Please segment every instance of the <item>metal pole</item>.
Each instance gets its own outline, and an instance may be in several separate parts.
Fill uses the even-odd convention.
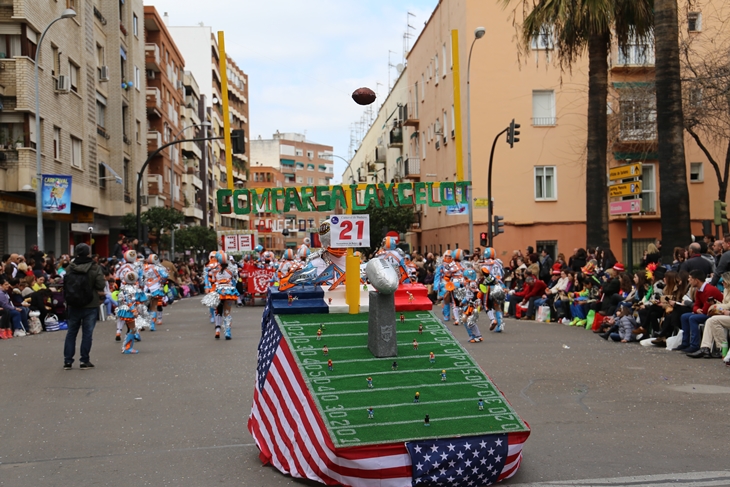
[[[167,143],[161,146],[153,152],[149,154],[146,160],[143,164],[138,173],[137,179],[136,198],[136,216],[137,238],[140,243],[142,239],[141,212],[141,197],[142,177],[145,170],[153,158],[157,156],[162,150],[172,145],[187,142],[194,142],[223,139],[223,137],[208,137],[204,138],[200,138],[177,140]]]
[[[467,177],[469,184],[466,189],[468,200],[468,224],[469,238],[468,249],[471,255],[473,249],[474,237],[473,208],[473,195],[471,145],[471,131],[470,102],[470,64],[472,52],[475,42],[479,38],[475,37],[470,47],[467,66],[467,129]]]
[[[506,128],[496,135],[491,149],[488,170],[488,247],[493,247],[493,240],[494,236],[493,231],[493,221],[492,223],[493,215],[492,192],[492,175],[493,159],[496,146],[498,140],[501,135],[507,132],[508,128]]]
[[[44,30],[38,42],[34,59],[35,65],[34,71],[35,95],[35,115],[36,149],[36,202],[37,224],[37,244],[40,252],[45,250],[43,221],[42,198],[42,172],[41,149],[40,99],[39,98],[39,57],[43,40],[50,27],[58,21],[66,17],[59,17],[52,21]]]
[[[633,269],[633,247],[632,224],[632,217],[629,213],[626,220],[627,228],[627,253],[626,258],[627,264],[626,268],[630,270]]]

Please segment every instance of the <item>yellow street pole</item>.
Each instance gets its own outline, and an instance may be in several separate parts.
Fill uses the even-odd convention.
[[[452,42],[453,78],[454,108],[454,116],[455,124],[454,129],[455,133],[456,155],[456,175],[457,181],[464,181],[462,134],[461,127],[462,123],[461,112],[460,89],[460,73],[459,69],[460,65],[459,61],[458,30],[451,30]]]
[[[359,257],[355,256],[352,248],[348,248],[346,256],[346,281],[345,279],[346,302],[349,306],[349,314],[358,314],[360,307],[360,298],[359,294],[360,284],[360,261]],[[353,206],[352,198],[355,197],[351,191],[345,191],[347,203],[346,214],[351,215]]]
[[[232,159],[231,132],[230,124],[229,103],[227,80],[227,67],[224,36],[224,31],[218,31],[218,37],[219,59],[219,65],[221,80],[221,88],[223,113],[224,131],[225,153],[226,160],[227,182],[228,189],[234,190]]]

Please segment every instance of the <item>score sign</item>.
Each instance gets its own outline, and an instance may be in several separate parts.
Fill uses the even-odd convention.
[[[330,217],[331,227],[330,231],[331,235],[331,241],[330,245],[334,248],[347,248],[370,247],[369,215],[338,215]]]
[[[223,251],[228,252],[251,252],[254,250],[255,234],[229,234],[222,236],[222,243]]]

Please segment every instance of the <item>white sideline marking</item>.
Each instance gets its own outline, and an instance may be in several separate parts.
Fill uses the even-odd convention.
[[[464,398],[460,399],[444,400],[423,402],[428,405],[435,404],[457,403],[464,402],[473,402],[476,404],[479,398]],[[396,407],[406,407],[413,406],[413,401],[408,403],[390,404],[377,406],[377,409],[386,409]],[[322,411],[325,415],[329,412],[342,411],[362,411],[363,407],[352,407],[350,408],[345,408],[329,411]],[[500,397],[500,404],[506,404],[506,400]],[[368,390],[372,391],[376,390],[376,388]],[[337,420],[337,418],[332,418],[333,420]],[[486,398],[489,399],[496,399],[494,398]],[[493,404],[492,407],[496,407]]]
[[[333,337],[343,337],[364,336],[368,336],[368,332],[362,333],[327,334],[323,332],[321,336],[323,340],[326,336]],[[409,334],[418,333],[418,330],[398,330],[396,334]],[[307,335],[303,336],[289,336],[289,338],[315,338],[316,340],[316,335]],[[437,335],[438,336],[452,336],[447,334]],[[424,330],[424,334],[425,334],[432,330]]]
[[[310,323],[288,322],[282,322],[283,326],[286,327],[290,325],[297,326],[315,326],[319,327],[322,323],[326,326],[333,325],[360,324],[368,324],[368,321],[357,321],[335,322],[328,322],[324,321],[319,323]],[[403,321],[407,321],[420,322],[426,324],[427,322],[434,323],[440,323],[446,328],[445,324],[436,319],[432,318],[407,318]],[[400,323],[400,320],[396,320],[396,324]]]
[[[432,384],[421,384],[416,386],[412,385],[406,386],[398,386],[386,388],[378,388],[372,390],[385,391],[401,390],[408,389],[412,390],[416,387],[423,389],[433,387],[460,386],[469,385],[469,382],[455,382],[447,383],[439,382]],[[317,392],[313,392],[315,396],[324,395],[338,395],[368,392],[363,390],[344,390],[346,391]],[[497,392],[496,387],[494,387],[492,383],[487,381],[486,383],[494,388],[489,387],[487,388],[480,388],[480,391],[492,390],[496,393]],[[330,378],[328,377],[320,377],[316,378],[310,378],[309,382],[320,379]],[[496,395],[492,397],[483,397],[486,399],[498,398],[502,395]],[[484,381],[479,381],[478,384],[484,384]],[[424,403],[430,403],[430,401],[424,401]],[[475,380],[473,383],[477,383]]]
[[[372,362],[374,359],[353,359],[351,360],[337,360],[336,363],[338,364],[349,363]],[[425,360],[429,356],[412,356],[408,357],[402,356],[397,357],[399,360],[414,359]],[[437,358],[445,359],[451,357],[450,355],[442,354],[437,356]],[[316,362],[323,365],[327,365],[327,359],[332,358],[328,356],[321,362]],[[451,370],[450,368],[446,367],[442,367],[434,363],[434,367],[442,369]],[[464,357],[463,361],[464,360],[468,360],[472,357],[467,358],[462,355],[457,355],[457,357]],[[472,365],[476,368],[476,364],[471,360]],[[384,361],[390,360],[387,358],[380,359]],[[462,367],[453,370],[461,370],[464,367]],[[308,359],[305,355],[303,359]],[[317,360],[315,359],[309,358],[309,360]],[[332,350],[335,348],[331,348],[328,350]],[[305,365],[310,365],[308,364],[302,364]],[[462,360],[461,358],[458,360]]]
[[[363,378],[374,375],[388,375],[398,371],[399,374],[408,373],[433,373],[440,382],[440,371],[435,368],[433,369],[426,369],[406,370],[375,372],[364,374],[353,374],[330,376],[326,376],[327,379],[354,378],[359,377]],[[455,371],[463,369],[460,367],[454,367],[450,368],[446,367],[439,367],[440,370],[453,370]],[[474,380],[473,381],[459,382],[462,384],[472,382],[483,382],[487,378],[484,376],[479,376],[482,378],[478,381]],[[326,365],[326,361],[324,364],[302,364],[303,366],[310,365]],[[311,377],[312,381],[318,378],[326,378],[324,377]],[[336,365],[334,362],[332,366]],[[447,380],[448,382],[448,375]]]
[[[360,428],[376,426],[386,426],[407,424],[420,423],[424,422],[421,420],[406,420],[408,421],[384,422],[376,422],[344,426],[330,426],[330,429],[335,430],[339,429]],[[511,415],[515,417],[515,422],[520,422],[518,416],[513,412],[506,412],[502,413],[488,413],[476,415],[459,416],[455,417],[430,418],[430,422],[448,421],[466,419],[484,418],[487,417],[503,415]]]
[[[703,472],[652,475],[640,476],[607,478],[543,482],[533,483],[523,483],[511,485],[509,487],[567,487],[590,486],[594,487],[613,486],[640,487],[646,486],[653,487],[709,487],[730,485],[730,471],[707,471]]]
[[[327,347],[330,351],[334,350],[355,349],[367,349],[367,345],[359,345],[357,346]],[[432,344],[457,345],[458,343],[455,339],[451,342],[427,342]],[[399,346],[407,346],[412,345],[412,342],[400,342],[396,344]],[[315,350],[313,349],[295,349],[294,352],[297,353],[304,351]],[[426,342],[419,342],[419,345],[425,345]],[[436,355],[443,357],[447,355],[442,353],[441,355]],[[303,338],[301,337],[292,337],[295,338]],[[387,360],[387,357],[382,358]],[[318,341],[323,341],[324,339]],[[464,355],[465,353],[460,354]]]

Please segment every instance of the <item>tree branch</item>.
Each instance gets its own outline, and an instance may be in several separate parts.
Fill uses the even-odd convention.
[[[723,178],[721,174],[719,166],[708,149],[702,142],[700,138],[696,132],[690,127],[685,127],[685,129],[692,137],[705,155],[715,171],[718,182],[721,187],[726,183],[727,175]],[[726,169],[727,167],[727,159],[726,161]]]

